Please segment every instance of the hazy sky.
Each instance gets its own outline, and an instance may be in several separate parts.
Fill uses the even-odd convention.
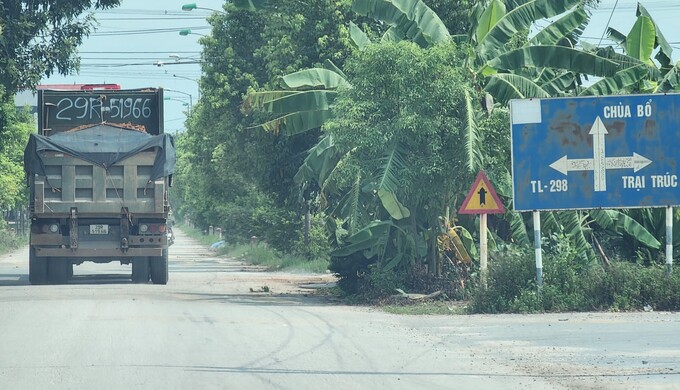
[[[190,28],[195,34],[209,34],[210,30],[205,19],[212,12],[207,10],[181,11],[181,5],[194,1],[173,0],[123,0],[121,7],[98,13],[99,27],[85,42],[81,47],[82,64],[80,73],[72,76],[54,76],[43,80],[43,84],[66,83],[118,83],[124,88],[157,87],[166,87],[166,96],[176,100],[165,100],[165,127],[167,132],[183,131],[186,105],[189,101],[189,93],[194,104],[198,98],[198,83],[180,77],[197,80],[201,73],[199,64],[182,64],[198,59],[200,52],[199,35],[179,36],[179,30]],[[611,15],[610,26],[625,34],[633,27],[637,0],[602,0],[600,8],[594,11],[589,26],[584,33],[584,39],[598,45]],[[677,51],[672,55],[676,62],[680,57],[680,3],[676,0],[651,0],[642,2],[660,27],[666,38]],[[200,7],[222,10],[223,0],[204,0],[195,2]],[[612,43],[604,36],[603,45]],[[548,23],[540,22],[539,27]],[[163,66],[155,66],[162,61]],[[180,92],[167,91],[168,88]]]

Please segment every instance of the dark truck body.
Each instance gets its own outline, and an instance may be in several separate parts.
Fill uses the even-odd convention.
[[[161,88],[135,90],[56,91],[48,90],[38,91],[38,134],[30,137],[23,157],[30,190],[30,215],[31,219],[29,277],[32,284],[66,283],[73,273],[73,266],[88,261],[103,263],[118,261],[122,264],[132,264],[133,282],[166,284],[168,279],[168,260],[167,219],[169,210],[168,193],[175,162],[175,152],[172,137],[163,133],[163,96]]]

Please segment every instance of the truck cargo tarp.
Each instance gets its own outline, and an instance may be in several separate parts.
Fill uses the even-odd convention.
[[[60,152],[89,162],[102,167],[107,168],[137,153],[151,149],[158,148],[150,179],[154,180],[163,177],[170,176],[174,173],[176,158],[174,143],[172,137],[168,134],[152,135],[138,131],[101,124],[83,130],[58,133],[48,137],[35,134],[31,135],[24,153],[24,169],[29,174],[46,175],[44,163],[41,152],[46,151]]]

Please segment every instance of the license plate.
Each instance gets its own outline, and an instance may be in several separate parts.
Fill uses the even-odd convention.
[[[108,234],[108,225],[102,224],[93,224],[95,225],[90,225],[90,234]]]

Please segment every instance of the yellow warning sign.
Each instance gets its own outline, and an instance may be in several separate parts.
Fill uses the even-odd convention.
[[[504,213],[505,211],[504,207],[495,190],[483,171],[480,171],[472,187],[468,193],[459,211],[460,214],[487,214]]]

